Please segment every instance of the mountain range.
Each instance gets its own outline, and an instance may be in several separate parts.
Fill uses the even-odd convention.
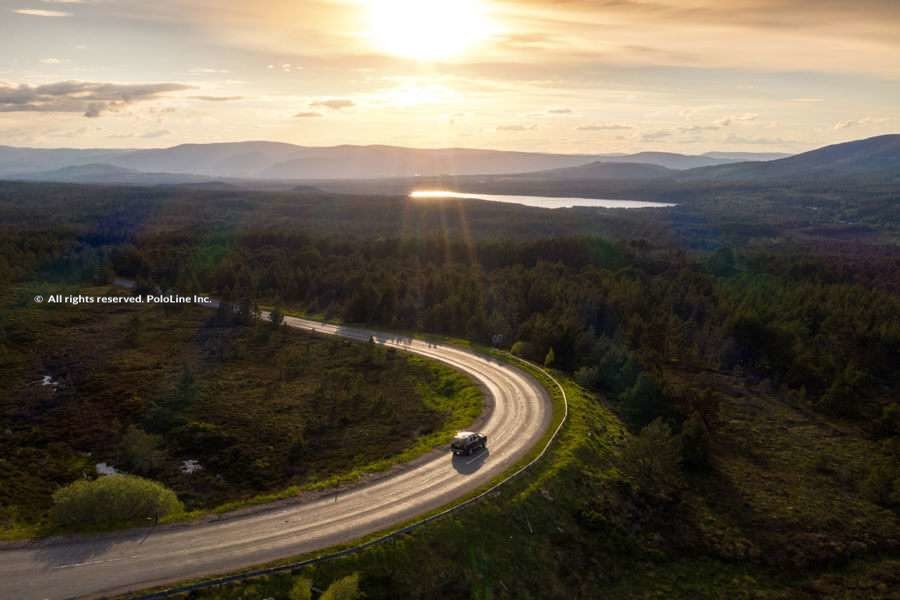
[[[205,144],[185,144],[168,148],[140,150],[102,149],[41,149],[0,146],[0,177],[38,179],[80,177],[73,167],[88,167],[83,175],[98,174],[97,165],[133,170],[137,172],[199,175],[208,177],[281,180],[300,179],[357,179],[452,175],[500,174],[537,171],[578,166],[593,162],[643,164],[678,169],[730,164],[747,158],[735,158],[724,155],[687,155],[657,152],[644,152],[632,155],[612,154],[559,154],[454,148],[444,149],[420,149],[381,145],[363,146],[306,147],[274,142],[237,142]],[[754,160],[770,160],[784,155],[753,155]],[[111,170],[110,175],[120,178],[124,173]]]
[[[452,148],[446,149],[420,149],[391,146],[361,146],[307,147],[275,142],[245,142],[179,145],[170,148],[139,150],[105,149],[41,149],[0,146],[0,179],[143,185],[168,184],[192,184],[209,182],[394,179],[449,176],[496,176],[553,181],[580,181],[605,180],[693,182],[733,182],[816,181],[833,178],[857,178],[893,182],[900,181],[900,135],[892,134],[829,146],[793,156],[783,154],[712,152],[698,156],[663,152],[642,152],[634,154],[559,154]]]

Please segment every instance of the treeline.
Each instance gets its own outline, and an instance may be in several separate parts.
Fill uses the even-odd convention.
[[[900,302],[895,295],[853,283],[853,278],[807,258],[803,268],[786,268],[786,261],[722,250],[701,260],[671,248],[655,248],[644,242],[617,243],[586,237],[514,242],[472,242],[424,239],[341,240],[273,230],[251,230],[232,235],[156,234],[112,252],[115,271],[150,284],[186,292],[206,290],[233,302],[282,304],[341,320],[459,336],[485,343],[497,342],[529,358],[575,373],[580,382],[618,397],[635,424],[643,424],[662,414],[705,412],[703,392],[679,390],[667,374],[673,370],[711,370],[735,373],[770,383],[786,395],[837,415],[863,418],[892,429],[889,399],[897,397],[900,356]]]

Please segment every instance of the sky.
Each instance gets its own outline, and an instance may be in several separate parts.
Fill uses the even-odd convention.
[[[710,151],[797,152],[833,143],[900,131],[900,0],[517,0],[0,0],[0,145],[41,147],[163,147],[181,144],[265,139],[305,145],[385,144],[421,147],[469,147],[576,153],[625,152],[655,150],[695,154]]]

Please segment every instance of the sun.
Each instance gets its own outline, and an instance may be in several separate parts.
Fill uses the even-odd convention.
[[[491,34],[492,26],[482,1],[477,0],[368,0],[368,36],[374,47],[383,52],[400,57],[425,61],[444,60],[458,56],[485,39]]]

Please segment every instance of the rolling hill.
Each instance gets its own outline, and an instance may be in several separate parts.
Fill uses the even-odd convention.
[[[665,167],[652,164],[621,162],[613,163],[602,161],[598,161],[574,167],[547,170],[531,173],[518,174],[519,178],[564,181],[589,180],[599,179],[622,180],[638,180],[660,178],[674,175],[676,171]]]
[[[862,179],[884,182],[900,182],[900,134],[891,134],[832,145],[789,157],[767,162],[749,162],[694,169],[679,174],[676,179],[683,181],[762,182],[788,181],[801,183],[833,179]]]
[[[68,183],[94,183],[136,185],[153,185],[194,184],[207,183],[211,181],[209,177],[197,175],[175,173],[147,172],[101,163],[92,163],[83,165],[70,166],[52,170],[14,176],[16,180]]]

